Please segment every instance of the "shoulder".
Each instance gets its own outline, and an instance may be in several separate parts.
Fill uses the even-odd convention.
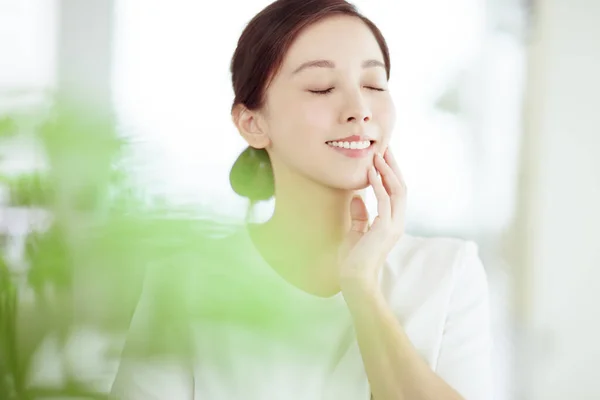
[[[478,254],[478,246],[472,241],[445,237],[428,238],[405,235],[389,255],[386,265],[382,272],[380,281],[385,298],[417,350],[435,371],[443,371],[448,376],[465,362],[459,360],[462,354],[475,354],[477,367],[471,368],[473,373],[487,365],[487,351],[490,342],[489,323],[488,287],[486,273]],[[477,351],[471,351],[476,347]]]
[[[382,289],[390,304],[406,315],[417,311],[423,304],[435,304],[442,314],[449,312],[448,305],[454,293],[461,291],[463,296],[472,293],[471,297],[479,295],[483,296],[487,295],[487,279],[485,270],[479,256],[478,245],[474,241],[445,237],[422,237],[405,234],[388,256],[386,265],[382,271],[380,280]]]

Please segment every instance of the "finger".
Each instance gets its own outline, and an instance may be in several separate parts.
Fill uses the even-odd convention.
[[[344,254],[358,242],[368,230],[369,224],[368,212],[363,200],[358,194],[351,199],[350,206],[351,226],[343,245],[340,249],[342,254]]]
[[[358,194],[352,198],[350,206],[351,222],[351,230],[357,232],[364,233],[368,230],[369,218],[368,211],[366,206],[362,198]]]
[[[377,154],[375,157],[374,165],[381,174],[383,183],[385,188],[387,192],[390,196],[394,196],[400,192],[402,188],[399,180],[395,173],[392,169],[390,165],[388,165],[381,155]]]
[[[381,222],[387,222],[391,220],[391,207],[390,198],[383,184],[382,179],[378,177],[376,172],[375,167],[370,167],[368,174],[369,182],[373,188],[377,201],[377,209],[379,218],[378,221]]]
[[[381,156],[377,156],[375,163],[379,169],[384,181],[386,189],[389,194],[391,206],[391,218],[396,218],[397,215],[402,215],[404,207],[403,206],[405,198],[405,191],[400,179],[392,168]]]
[[[406,183],[404,177],[396,160],[390,148],[388,147],[385,152],[384,155],[384,159],[389,166],[390,166],[400,183],[403,187],[406,192]]]

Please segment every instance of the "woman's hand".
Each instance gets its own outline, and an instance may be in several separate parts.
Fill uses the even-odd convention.
[[[351,200],[350,209],[352,222],[350,230],[340,249],[340,285],[344,296],[365,295],[376,295],[379,290],[378,275],[390,251],[404,233],[407,189],[399,168],[389,148],[383,157],[377,153],[374,157],[374,165],[369,169],[368,174],[369,183],[373,187],[377,201],[377,216],[370,227],[368,212],[361,196],[356,196]]]

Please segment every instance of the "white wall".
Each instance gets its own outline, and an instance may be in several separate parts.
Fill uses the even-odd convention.
[[[541,0],[532,40],[529,102],[525,170],[525,207],[531,216],[520,225],[519,237],[522,241],[524,267],[520,314],[530,340],[525,342],[521,353],[529,362],[522,372],[530,372],[522,377],[522,399],[575,399],[579,400],[600,399],[600,235],[600,70],[600,1],[590,0]]]

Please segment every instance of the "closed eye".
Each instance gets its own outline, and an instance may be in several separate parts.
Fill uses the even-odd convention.
[[[310,90],[308,91],[314,94],[316,94],[323,95],[328,94],[332,92],[334,88],[332,87],[324,90]]]
[[[382,88],[372,87],[366,86],[366,88],[371,90],[378,91],[382,92],[386,90]]]
[[[324,90],[309,90],[310,93],[321,95],[325,95],[330,93],[333,91],[334,87],[329,88]],[[387,89],[382,88],[367,86],[364,87],[367,88],[367,89],[376,91],[381,92],[385,91]]]

